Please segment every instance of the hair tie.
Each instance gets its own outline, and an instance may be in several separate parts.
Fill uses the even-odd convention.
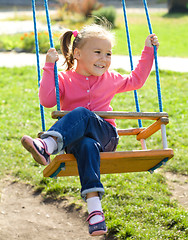
[[[77,31],[79,30],[76,30],[72,31],[73,34],[75,38],[76,38],[79,32]]]

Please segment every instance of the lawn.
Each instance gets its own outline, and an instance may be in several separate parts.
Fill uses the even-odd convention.
[[[188,22],[188,14],[175,14],[155,13],[151,13],[150,15],[152,26],[153,32],[157,34],[160,43],[160,47],[158,53],[161,56],[184,57],[188,57],[188,40],[187,42],[188,34],[187,28]],[[128,14],[128,19],[130,35],[133,55],[140,55],[141,50],[143,49],[143,45],[146,37],[149,33],[147,22],[144,14]],[[122,24],[124,20],[121,14],[117,20],[117,24],[118,28],[114,30],[116,35],[117,43],[114,49],[114,54],[128,55],[126,41],[124,41],[125,37],[125,32],[124,28]]]
[[[158,52],[159,56],[186,57],[188,57],[188,40],[187,42],[188,36],[187,26],[188,24],[188,14],[178,14],[156,13],[151,13],[151,20],[154,34],[155,32],[159,38],[160,47]],[[134,14],[128,13],[128,19],[129,27],[132,49],[133,55],[140,55],[143,48],[144,44],[146,38],[149,33],[146,19],[145,14]],[[34,37],[33,33],[26,32],[22,34],[6,35],[0,35],[0,50],[4,49],[7,50],[17,49],[33,52],[35,48],[34,45]],[[113,54],[128,55],[126,38],[123,14],[118,14],[116,22],[116,27],[113,31],[116,37],[116,43],[113,50]],[[45,32],[39,32],[40,52],[47,52],[49,45],[48,37]],[[77,23],[70,21],[68,23],[63,22],[57,23],[63,26],[65,26],[71,29],[79,29],[83,26],[85,22],[83,20]],[[54,43],[56,48],[59,49],[59,37],[61,33],[55,32],[54,35]],[[87,21],[91,24],[91,19]]]
[[[102,201],[109,231],[109,238],[111,235],[115,239],[139,239],[148,240],[171,239],[188,239],[188,213],[175,201],[170,199],[172,197],[162,171],[171,171],[175,173],[188,175],[187,136],[188,127],[187,104],[188,73],[178,73],[166,71],[160,72],[163,97],[164,111],[168,112],[170,117],[170,123],[167,127],[168,146],[174,149],[175,156],[167,164],[162,170],[153,174],[145,173],[118,174],[104,175],[102,177],[106,193]],[[80,206],[80,185],[78,177],[51,179],[47,179],[42,176],[43,167],[35,163],[29,154],[23,148],[20,143],[20,139],[24,134],[28,134],[34,137],[41,131],[37,84],[36,70],[35,67],[23,67],[21,68],[0,68],[0,94],[1,98],[0,111],[0,133],[1,165],[0,172],[2,177],[6,174],[11,174],[20,180],[32,184],[45,197],[62,198],[66,196],[73,196],[77,207]],[[155,75],[152,73],[144,87],[138,91],[139,98],[142,111],[158,111],[157,96],[155,85]],[[120,94],[116,96],[112,103],[114,110],[135,111],[133,96],[132,92],[128,93]],[[140,149],[140,143],[136,141],[135,137],[122,137],[118,150]],[[161,140],[160,133],[156,133],[152,138],[147,141],[148,148],[161,148]],[[137,121],[126,121],[118,120],[118,126],[127,128],[137,126]],[[47,128],[55,121],[50,118],[51,108],[46,111],[46,122]],[[144,126],[149,123],[143,122]]]

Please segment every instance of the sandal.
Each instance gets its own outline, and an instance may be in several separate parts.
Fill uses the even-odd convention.
[[[107,229],[105,221],[105,218],[103,212],[99,211],[94,211],[90,213],[86,221],[88,221],[89,223],[89,234],[92,236],[99,236],[107,233]],[[90,222],[90,219],[94,216],[96,215],[100,215],[102,216],[102,220],[96,223],[92,224]]]
[[[28,136],[23,136],[21,140],[21,142],[25,149],[31,153],[35,161],[42,165],[48,165],[50,162],[50,155],[47,150],[47,147],[45,143],[42,139],[37,138],[36,140],[40,141],[42,143],[42,147],[37,145],[37,142],[36,144],[35,140]]]

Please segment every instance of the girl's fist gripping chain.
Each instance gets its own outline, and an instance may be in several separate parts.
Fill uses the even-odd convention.
[[[46,62],[54,63],[59,60],[59,56],[58,53],[55,48],[50,48],[47,53],[46,58]]]
[[[155,45],[157,48],[158,49],[159,48],[159,44],[158,37],[153,33],[154,34],[150,34],[146,39],[145,42],[145,46],[151,47]]]

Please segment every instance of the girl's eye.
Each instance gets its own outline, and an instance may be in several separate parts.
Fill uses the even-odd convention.
[[[95,51],[95,53],[100,54],[100,51]]]
[[[107,56],[111,56],[112,54],[111,53],[107,53]]]

